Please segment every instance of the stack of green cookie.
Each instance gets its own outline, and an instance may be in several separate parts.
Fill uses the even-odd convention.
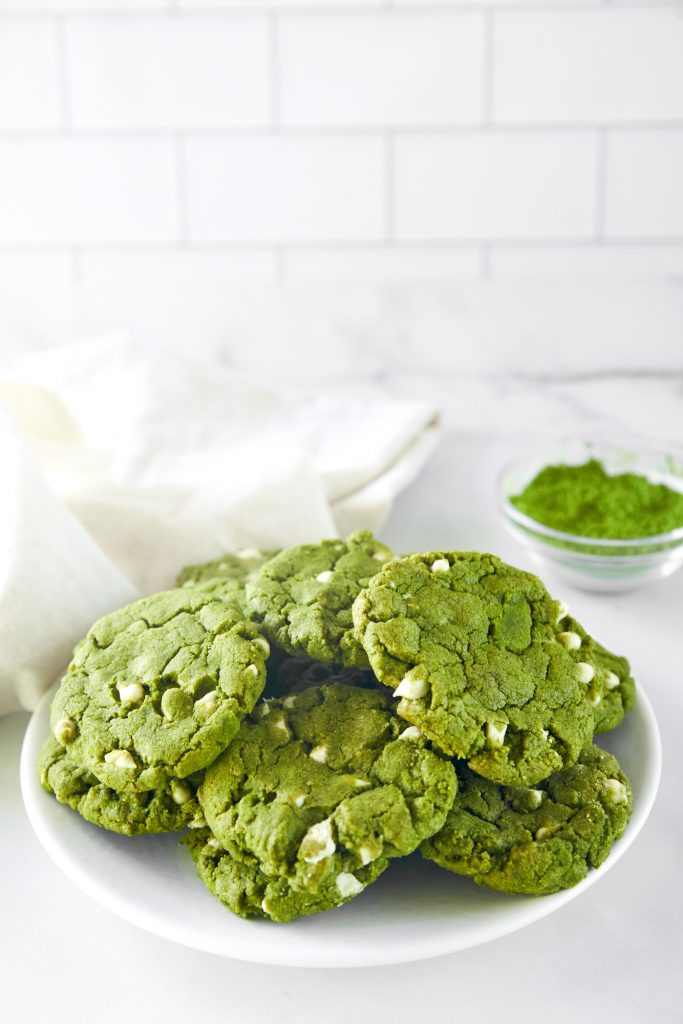
[[[52,707],[52,738],[44,745],[39,766],[42,785],[95,824],[129,834],[190,829],[183,838],[207,887],[234,913],[283,921],[338,906],[357,895],[387,868],[390,860],[420,850],[423,856],[456,873],[505,892],[543,894],[573,885],[604,859],[625,828],[631,811],[631,789],[614,757],[592,744],[593,734],[616,727],[635,699],[628,663],[596,643],[534,577],[483,553],[436,552],[398,557],[365,530],[346,538],[264,553],[251,550],[183,570],[175,590],[144,599],[98,622],[78,647]]]

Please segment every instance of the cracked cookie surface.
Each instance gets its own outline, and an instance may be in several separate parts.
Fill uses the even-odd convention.
[[[420,846],[423,856],[456,873],[471,877],[478,883],[504,892],[543,895],[573,886],[585,877],[590,867],[598,867],[606,858],[614,842],[622,836],[631,814],[632,804],[631,788],[616,759],[610,754],[595,746],[588,746],[573,767],[552,775],[532,789],[501,787],[476,775],[463,766],[458,767],[459,782],[458,793],[443,829]]]
[[[172,779],[161,789],[142,792],[118,792],[100,782],[92,773],[76,764],[62,745],[50,736],[41,749],[37,764],[38,775],[41,786],[61,803],[67,805],[93,824],[124,835],[135,835],[179,831],[202,821],[201,811],[196,796],[198,778],[187,780]]]
[[[270,647],[254,625],[243,620],[234,608],[204,592],[179,588],[145,598],[100,619],[77,646],[71,663],[61,682],[51,708],[51,730],[56,739],[67,748],[71,757],[112,789],[138,791],[161,788],[172,778],[184,778],[206,767],[223,751],[235,734],[243,717],[253,708],[265,685],[265,659]]]
[[[285,549],[266,563],[247,584],[246,591],[249,616],[261,625],[267,637],[291,654],[307,655],[322,662],[340,662],[350,666],[367,667],[367,659],[362,647],[354,638],[351,607],[359,591],[393,555],[390,549],[376,540],[369,531],[360,531],[350,535],[346,540],[326,540],[316,544],[307,544]]]
[[[357,639],[363,644],[376,676],[400,698],[396,712],[424,732],[442,752],[466,760],[475,772],[503,785],[529,785],[574,763],[593,735],[593,715],[577,666],[559,637],[564,609],[550,597],[539,578],[510,566],[491,555],[466,552],[433,552],[392,560],[361,592],[352,607]]]
[[[251,548],[238,550],[234,553],[227,553],[219,558],[209,562],[185,566],[176,580],[176,587],[188,587],[201,590],[221,599],[244,612],[246,600],[245,595],[245,585],[265,562],[275,555],[277,551],[262,551],[258,549]]]
[[[406,725],[391,712],[389,699],[383,693],[337,684],[312,688],[287,698],[260,703],[223,755],[209,768],[198,794],[208,824],[218,843],[236,861],[259,869],[269,880],[284,879],[291,892],[317,896],[334,906],[357,893],[386,866],[389,859],[413,852],[422,840],[440,829],[454,798],[456,779],[453,765],[425,747],[425,741]]]

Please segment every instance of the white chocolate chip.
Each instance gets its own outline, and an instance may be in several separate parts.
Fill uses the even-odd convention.
[[[175,779],[171,781],[171,794],[173,799],[176,804],[181,805],[189,801],[192,797],[192,792],[189,786],[185,783]]]
[[[498,725],[492,722],[486,722],[486,737],[494,747],[501,747],[503,744],[507,728],[507,724]]]
[[[119,768],[130,769],[136,768],[136,762],[128,750],[113,750],[104,755],[104,761],[109,764]]]
[[[237,556],[241,559],[251,559],[262,558],[263,554],[261,550],[254,548],[243,548],[236,552]]]
[[[332,855],[337,848],[333,837],[331,820],[327,818],[317,823],[309,828],[300,845],[299,851],[303,861],[310,864],[315,864]]]
[[[375,859],[375,855],[369,847],[364,846],[360,847],[358,852],[362,867],[370,863]]]
[[[354,896],[360,893],[364,887],[360,881],[352,874],[347,872],[341,872],[336,879],[336,886],[339,893],[343,898]]]
[[[213,849],[219,849],[220,845],[218,841],[215,837],[211,837],[207,842],[207,845]]]
[[[529,804],[532,809],[537,809],[542,802],[544,794],[542,790],[534,789],[529,789],[527,792],[529,800],[528,799]]]
[[[354,778],[354,786],[357,788],[368,788],[371,784],[370,782],[364,779],[358,778]]]
[[[328,759],[329,753],[327,746],[323,745],[315,746],[310,752],[308,757],[319,763],[326,763]]]
[[[409,726],[399,735],[398,739],[403,740],[417,740],[421,738],[423,734],[421,730],[415,726]]]
[[[289,737],[289,730],[283,716],[272,718],[270,723],[273,727],[279,730],[284,732]]]
[[[256,718],[260,720],[264,718],[270,714],[271,710],[269,704],[264,700],[257,705],[252,714]]]
[[[580,635],[572,631],[565,631],[557,634],[557,639],[564,645],[567,650],[572,651],[578,650],[581,646],[581,639]]]
[[[575,678],[580,682],[584,684],[590,683],[593,679],[595,675],[595,672],[593,668],[589,663],[583,662],[577,662],[574,669]]]
[[[55,725],[54,732],[55,737],[61,745],[65,745],[72,741],[75,737],[76,733],[76,724],[74,720],[69,718],[63,718]]]
[[[548,741],[549,735],[549,731],[545,729],[542,729],[541,732],[542,739],[545,741]]]
[[[252,639],[252,644],[262,651],[262,652],[266,658],[270,655],[270,645],[267,639],[261,636],[258,636]]]
[[[332,578],[334,574],[332,570],[327,570],[320,573],[315,577],[318,582],[325,583],[329,582]]]
[[[298,808],[301,808],[304,804],[306,799],[305,795],[300,795],[295,797],[293,801],[294,805]]]
[[[615,805],[628,804],[628,795],[625,785],[618,780],[613,778],[603,780],[603,785],[610,799]]]
[[[444,558],[434,560],[431,566],[431,572],[436,573],[444,572],[448,572],[450,568],[450,564],[448,560]]]
[[[588,696],[588,700],[589,704],[593,707],[597,707],[600,703],[602,699],[598,693],[594,693]]]
[[[430,689],[429,683],[424,678],[416,669],[412,669],[401,681],[398,686],[394,691],[393,696],[409,699],[420,699],[426,696]]]
[[[616,688],[620,685],[620,680],[618,676],[613,672],[608,670],[605,677],[605,686],[607,690],[612,690]]]
[[[270,906],[267,899],[265,897],[261,903],[261,908],[269,917],[271,914]]]
[[[561,600],[557,602],[557,611],[556,622],[558,623],[567,616],[569,612],[569,607]]]
[[[259,671],[258,667],[254,664],[249,664],[251,665],[247,665],[243,672],[244,675],[253,676],[259,676]]]
[[[195,709],[198,710],[203,717],[207,717],[211,715],[215,709],[217,702],[217,694],[216,690],[212,690],[195,702]]]
[[[390,560],[393,556],[387,551],[381,551],[379,550],[373,553],[372,558],[377,561],[383,563]]]
[[[206,821],[202,816],[196,818],[189,823],[189,828],[194,829],[198,829],[206,827]]]
[[[289,695],[283,699],[282,703],[284,708],[291,708],[295,706],[297,700],[296,695]]]
[[[535,836],[535,840],[541,840],[548,837],[552,834],[552,829],[545,827],[541,827],[536,831]]]
[[[121,701],[130,703],[139,701],[143,699],[145,691],[141,684],[137,683],[132,683],[128,684],[117,684],[117,688]]]

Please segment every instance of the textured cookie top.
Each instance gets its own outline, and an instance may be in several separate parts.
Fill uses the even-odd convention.
[[[175,584],[179,587],[189,587],[202,590],[231,604],[243,612],[245,607],[245,584],[265,562],[274,555],[277,551],[263,551],[252,548],[246,548],[233,553],[227,553],[219,558],[209,562],[186,566],[181,572]]]
[[[396,712],[420,729],[445,753],[466,760],[477,773],[505,785],[529,785],[575,762],[593,734],[593,716],[579,668],[558,636],[565,609],[550,597],[538,577],[509,566],[490,554],[434,552],[392,560],[360,593],[353,608],[357,639],[363,644],[375,674],[401,698]]]
[[[261,624],[268,638],[292,654],[304,654],[321,661],[335,661],[367,667],[367,657],[353,635],[351,607],[359,591],[394,554],[367,531],[358,531],[344,540],[327,540],[317,544],[306,544],[286,549],[266,563],[247,584],[246,591],[250,617]]]
[[[636,698],[635,681],[631,674],[628,660],[609,651],[587,633],[575,619],[568,615],[559,622],[561,629],[557,636],[568,650],[574,661],[581,680],[585,686],[586,698],[593,711],[595,733],[602,733],[613,729],[622,721],[624,714],[634,706]]]
[[[616,759],[596,746],[588,746],[574,766],[551,776],[532,789],[515,789],[499,786],[459,767],[459,790],[443,829],[420,847],[424,856],[457,873],[473,877],[477,882],[505,892],[542,895],[571,887],[585,877],[588,867],[597,867],[604,861],[613,843],[623,834],[632,810],[631,788]]]
[[[389,863],[387,858],[383,857],[357,869],[353,875],[342,873],[334,878],[331,877],[314,892],[298,890],[285,877],[270,877],[263,872],[257,863],[237,860],[223,849],[207,828],[187,835],[180,841],[188,847],[195,862],[199,876],[212,894],[234,913],[245,918],[258,917],[280,922],[287,922],[303,916],[331,909],[349,901],[379,876]]]
[[[338,684],[313,688],[287,698],[258,705],[253,721],[245,722],[228,750],[208,771],[198,794],[208,824],[220,844],[237,860],[256,865],[270,878],[285,877],[296,891],[312,893],[360,891],[364,883],[361,869],[380,860],[408,854],[441,826],[452,803],[456,784],[454,766],[423,746],[425,741],[392,714],[385,694]]]
[[[66,675],[62,680],[51,709],[51,729],[58,741],[67,747],[72,758],[114,789],[141,790],[160,788],[173,777],[183,778],[209,765],[233,738],[244,715],[252,710],[265,684],[265,660],[269,647],[254,625],[243,621],[233,608],[201,591],[180,588],[140,600],[99,620],[77,647]]]

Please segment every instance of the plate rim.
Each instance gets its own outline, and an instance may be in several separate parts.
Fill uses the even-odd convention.
[[[351,945],[341,961],[338,948],[331,956],[319,955],[313,962],[309,952],[296,955],[296,943],[285,944],[284,949],[266,944],[255,949],[250,944],[227,951],[210,940],[202,941],[172,921],[133,903],[95,879],[66,852],[44,819],[36,796],[42,793],[35,776],[35,751],[45,738],[38,736],[46,706],[55,692],[56,684],[44,694],[29,721],[23,738],[20,759],[20,784],[23,802],[31,827],[48,855],[66,877],[97,904],[136,927],[162,938],[193,949],[233,960],[267,965],[316,969],[370,967],[415,962],[453,954],[509,935],[546,917],[580,896],[618,862],[638,836],[650,815],[660,785],[662,762],[661,736],[652,704],[639,682],[637,709],[642,715],[653,755],[643,781],[643,792],[623,837],[613,846],[607,859],[574,887],[527,901],[526,913],[504,925],[489,926],[483,936],[475,936],[473,941],[463,941],[463,936],[455,932],[451,943],[445,941],[441,933],[431,941],[423,939],[414,951],[382,953],[381,948],[369,955],[366,949],[355,951]],[[248,928],[260,922],[243,922]]]

